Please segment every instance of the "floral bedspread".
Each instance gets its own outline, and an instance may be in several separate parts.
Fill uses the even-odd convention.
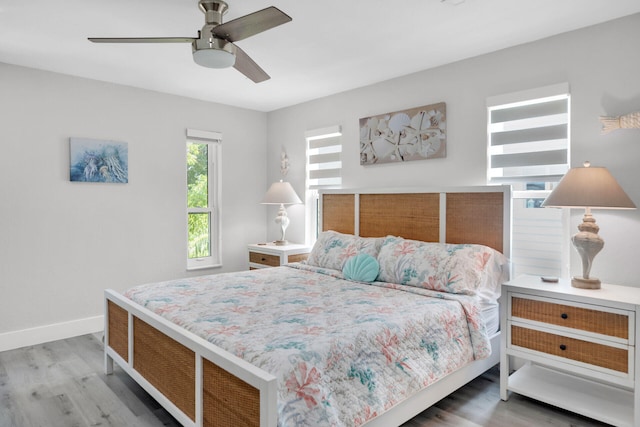
[[[278,382],[278,425],[283,427],[302,426],[359,426],[390,408],[400,401],[474,360],[489,357],[490,345],[479,311],[472,297],[438,292],[381,282],[363,283],[344,280],[340,271],[321,269],[303,264],[292,264],[288,266],[183,279],[134,287],[125,293],[128,298],[274,375]]]

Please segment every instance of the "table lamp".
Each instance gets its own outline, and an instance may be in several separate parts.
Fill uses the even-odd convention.
[[[598,234],[599,229],[591,213],[591,209],[636,209],[635,205],[606,168],[602,167],[591,167],[589,162],[585,162],[583,167],[573,168],[569,170],[542,204],[543,207],[586,208],[582,223],[578,226],[579,232],[572,237],[571,241],[582,259],[582,277],[572,277],[571,283],[574,288],[599,289],[601,284],[599,279],[590,277],[590,272],[595,255],[604,247],[604,241]]]
[[[280,205],[279,211],[275,221],[281,228],[281,238],[273,243],[279,246],[286,245],[289,243],[285,240],[285,232],[290,222],[284,205],[293,204],[300,204],[302,202],[289,182],[284,182],[281,180],[272,184],[260,204],[271,204]]]

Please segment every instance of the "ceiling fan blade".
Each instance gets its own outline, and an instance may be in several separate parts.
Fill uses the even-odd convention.
[[[292,18],[277,8],[272,6],[267,8],[224,23],[215,27],[212,31],[214,36],[233,42],[241,40],[288,22],[292,21]]]
[[[103,38],[89,37],[88,40],[95,43],[190,43],[197,39],[196,38],[188,37],[153,37],[131,38]]]
[[[270,79],[270,76],[259,66],[241,49],[237,46],[235,46],[236,50],[236,60],[234,66],[235,69],[239,71],[255,83],[259,83],[264,81]]]

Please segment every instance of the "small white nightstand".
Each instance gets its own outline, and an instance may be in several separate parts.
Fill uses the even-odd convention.
[[[272,243],[264,244],[252,244],[248,245],[249,255],[249,268],[252,269],[281,266],[287,263],[303,261],[307,259],[311,249],[307,246],[299,244],[291,244],[279,246]]]
[[[572,288],[568,280],[562,280],[558,283],[543,283],[539,276],[522,276],[502,286],[501,307],[501,357],[500,388],[501,400],[507,400],[511,391],[617,426],[640,427],[640,397],[638,391],[640,352],[635,351],[636,338],[640,329],[640,288],[602,284],[602,288],[597,290]],[[511,355],[523,360],[526,364],[511,374]]]

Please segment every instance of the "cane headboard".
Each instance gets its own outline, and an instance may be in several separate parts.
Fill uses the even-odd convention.
[[[510,256],[511,242],[511,186],[481,186],[459,188],[433,189],[346,190],[321,190],[320,195],[320,230],[324,231],[329,230],[366,237],[381,237],[389,235],[399,236],[408,239],[431,242],[484,244]]]

